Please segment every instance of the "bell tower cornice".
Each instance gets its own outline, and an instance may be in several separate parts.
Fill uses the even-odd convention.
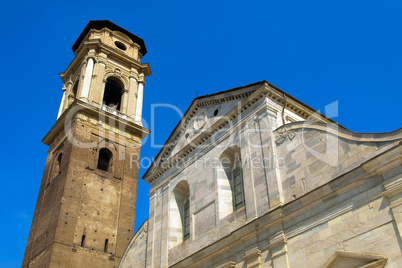
[[[91,58],[96,62],[106,65],[108,64],[110,58],[123,61],[129,64],[132,73],[134,68],[138,73],[143,73],[144,77],[151,76],[152,72],[148,63],[143,63],[115,50],[101,43],[100,40],[91,40],[87,42],[80,48],[81,50],[76,56],[69,66],[67,67],[66,71],[59,74],[64,83],[64,78],[65,79],[74,72],[79,65],[86,63],[89,58]],[[98,52],[94,52],[94,50]],[[132,74],[135,75],[135,73]]]
[[[100,110],[80,100],[75,100],[73,104],[68,109],[59,119],[42,140],[43,144],[51,146],[60,134],[65,134],[69,131],[68,126],[78,118],[82,121],[85,121],[91,124],[95,127],[100,127],[99,120],[106,122],[115,122],[115,125],[120,126],[124,126],[124,132],[120,127],[118,135],[126,136],[127,139],[133,139],[133,137],[138,137],[137,143],[139,142],[147,136],[150,132],[150,130],[126,120],[123,115],[116,115],[110,112]],[[106,127],[103,131],[113,131],[112,128]]]

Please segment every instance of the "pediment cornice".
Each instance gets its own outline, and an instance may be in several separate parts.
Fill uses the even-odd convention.
[[[338,124],[315,110],[294,98],[266,81],[262,81],[250,85],[220,92],[213,94],[199,97],[193,100],[189,108],[185,113],[183,117],[175,128],[170,136],[143,177],[146,182],[150,183],[157,179],[178,162],[181,161],[199,146],[206,142],[216,133],[227,125],[231,121],[235,120],[239,115],[247,110],[258,101],[265,97],[279,106],[284,107],[304,119],[308,119],[326,123]],[[240,104],[227,113],[226,115],[217,121],[205,131],[201,133],[179,151],[172,156],[171,153],[184,133],[188,125],[198,113],[201,108],[216,105],[235,100],[241,100]],[[277,113],[281,113],[278,109]]]

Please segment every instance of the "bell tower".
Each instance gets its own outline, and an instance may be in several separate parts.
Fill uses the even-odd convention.
[[[108,21],[90,21],[72,47],[75,57],[65,72],[60,74],[63,84],[63,95],[56,122],[43,141],[49,148],[42,180],[23,261],[22,267],[117,267],[128,243],[133,236],[139,167],[138,162],[142,140],[150,131],[142,127],[141,121],[143,90],[146,77],[152,75],[149,65],[140,61],[147,52],[143,39]]]

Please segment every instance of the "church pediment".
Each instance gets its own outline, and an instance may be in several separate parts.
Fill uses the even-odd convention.
[[[323,268],[380,268],[384,267],[388,259],[384,256],[375,254],[365,253],[361,253],[346,251],[336,251],[332,256],[323,266]]]
[[[275,114],[279,121],[279,125],[283,124],[282,117],[288,118],[289,113],[293,115],[293,119],[287,122],[293,122],[307,120],[312,120],[327,123],[335,123],[335,122],[282,91],[266,81],[262,81],[253,84],[224,91],[209,95],[199,97],[193,100],[189,108],[175,128],[152,164],[143,177],[147,182],[152,182],[176,163],[179,162],[211,137],[215,133],[221,129],[255,104],[265,98],[268,102],[269,109]]]
[[[254,84],[225,91],[214,94],[199,97],[194,100],[168,139],[163,148],[158,155],[157,159],[161,160],[160,164],[174,156],[210,128],[218,121],[226,117],[231,110],[235,109],[248,97],[264,85],[264,82],[259,82]]]
[[[189,115],[185,118],[185,122],[182,126],[181,131],[176,134],[172,148],[169,153],[167,159],[173,156],[189,143],[191,143],[196,138],[209,129],[218,121],[224,118],[232,109],[236,109],[242,101],[248,97],[255,90],[242,93],[233,94],[219,98],[210,100],[198,101],[193,104],[193,109]]]

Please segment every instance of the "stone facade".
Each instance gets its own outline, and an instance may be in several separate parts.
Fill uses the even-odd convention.
[[[197,98],[192,103],[143,178],[151,186],[149,219],[133,234],[139,166],[132,163],[132,155],[139,156],[142,139],[150,132],[141,125],[142,100],[145,77],[151,75],[150,65],[140,62],[146,51],[143,40],[108,21],[91,21],[73,46],[75,58],[61,77],[64,83],[62,99],[56,123],[43,140],[49,150],[23,262],[23,267],[230,267],[399,267],[402,262],[402,186],[401,129],[390,133],[368,134],[353,133],[265,81]]]
[[[402,260],[401,248],[402,204],[401,130],[382,134],[361,134],[351,132],[270,84],[266,81],[202,97],[196,98],[177,126],[143,178],[151,185],[149,218],[138,231],[126,249],[120,264],[121,268],[148,267],[364,267],[398,267]]]
[[[138,165],[133,165],[131,159],[134,154],[139,157],[142,139],[150,132],[141,126],[142,92],[145,77],[151,74],[148,64],[139,62],[146,51],[142,40],[108,21],[91,21],[85,29],[73,47],[75,58],[65,72],[60,75],[64,83],[62,100],[56,123],[43,140],[49,149],[22,267],[117,267],[126,247],[133,236],[138,179]]]

